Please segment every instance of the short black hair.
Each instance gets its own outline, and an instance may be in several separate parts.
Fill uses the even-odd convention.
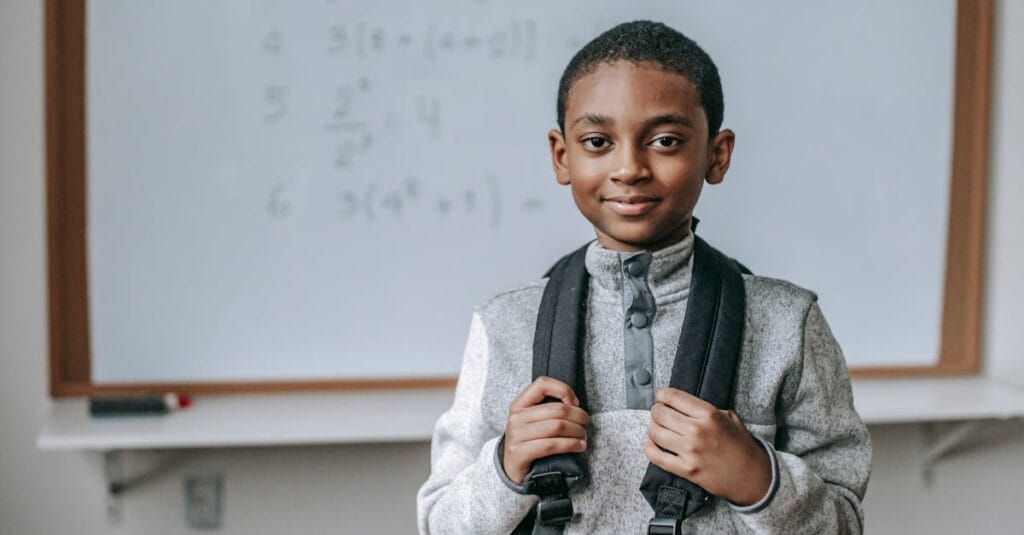
[[[708,122],[709,138],[718,132],[723,121],[724,103],[722,89],[717,67],[705,51],[692,40],[674,29],[662,23],[645,20],[639,20],[620,24],[606,31],[588,43],[576,53],[567,66],[560,80],[557,102],[557,119],[560,130],[564,133],[565,114],[570,90],[579,79],[591,73],[603,64],[618,61],[637,63],[651,62],[669,72],[680,74],[694,83]]]

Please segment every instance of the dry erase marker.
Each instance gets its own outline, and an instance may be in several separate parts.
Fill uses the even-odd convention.
[[[90,415],[96,417],[105,417],[151,415],[167,414],[171,411],[188,407],[192,401],[188,396],[170,393],[162,395],[121,396],[109,396],[90,399],[89,408]]]

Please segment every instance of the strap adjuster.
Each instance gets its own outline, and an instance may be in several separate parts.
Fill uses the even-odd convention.
[[[650,521],[648,529],[648,535],[681,535],[681,526],[683,519],[665,516],[656,516]]]
[[[654,508],[656,513],[655,517],[649,522],[648,535],[680,535],[682,522],[688,517],[702,507],[709,500],[709,495],[703,492],[699,492],[696,501],[688,490],[664,484],[659,490],[656,503]]]
[[[540,499],[536,509],[537,513],[536,520],[537,524],[549,526],[561,526],[571,521],[574,513],[572,502],[568,495],[569,487],[565,475],[557,471],[534,474],[529,477],[524,487],[527,493],[539,495]]]
[[[545,499],[543,497],[537,506],[537,515],[536,520],[538,524],[552,526],[560,526],[569,523],[572,519],[574,512],[571,499],[566,495]]]
[[[531,475],[524,486],[524,490],[529,494],[535,494],[543,497],[549,495],[567,494],[569,489],[565,476],[562,472],[554,471],[552,472],[545,472]]]

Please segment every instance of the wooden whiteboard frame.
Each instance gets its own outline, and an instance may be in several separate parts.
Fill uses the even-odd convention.
[[[399,379],[255,382],[159,383],[97,385],[91,379],[87,262],[86,200],[87,196],[86,89],[86,0],[47,0],[45,28],[46,60],[46,135],[49,315],[50,335],[49,375],[50,393],[53,397],[83,396],[107,393],[178,392],[205,393],[347,389],[450,387],[456,383],[452,377]],[[994,0],[957,0],[953,138],[941,338],[938,363],[928,366],[853,367],[850,374],[857,377],[932,376],[976,373],[979,367],[985,230],[985,218]]]

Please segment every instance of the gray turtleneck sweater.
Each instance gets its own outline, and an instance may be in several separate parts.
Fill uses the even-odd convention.
[[[684,522],[684,533],[861,533],[863,521],[861,506],[870,470],[871,450],[867,429],[853,408],[851,389],[843,356],[816,303],[816,295],[784,281],[744,275],[747,297],[744,337],[735,383],[734,411],[770,454],[773,481],[767,496],[751,507],[738,507],[718,499]],[[654,391],[668,385],[690,286],[693,236],[655,253],[617,253],[592,242],[587,251],[586,266],[590,275],[584,360],[590,424],[585,458],[591,474],[587,484],[571,493],[576,514],[565,533],[645,533],[653,512],[638,489],[648,463],[643,451]],[[453,405],[436,423],[431,452],[431,475],[418,494],[418,518],[420,533],[510,533],[537,502],[536,496],[526,495],[503,474],[498,452],[511,402],[531,382],[533,332],[545,281],[541,280],[496,295],[475,310]]]

